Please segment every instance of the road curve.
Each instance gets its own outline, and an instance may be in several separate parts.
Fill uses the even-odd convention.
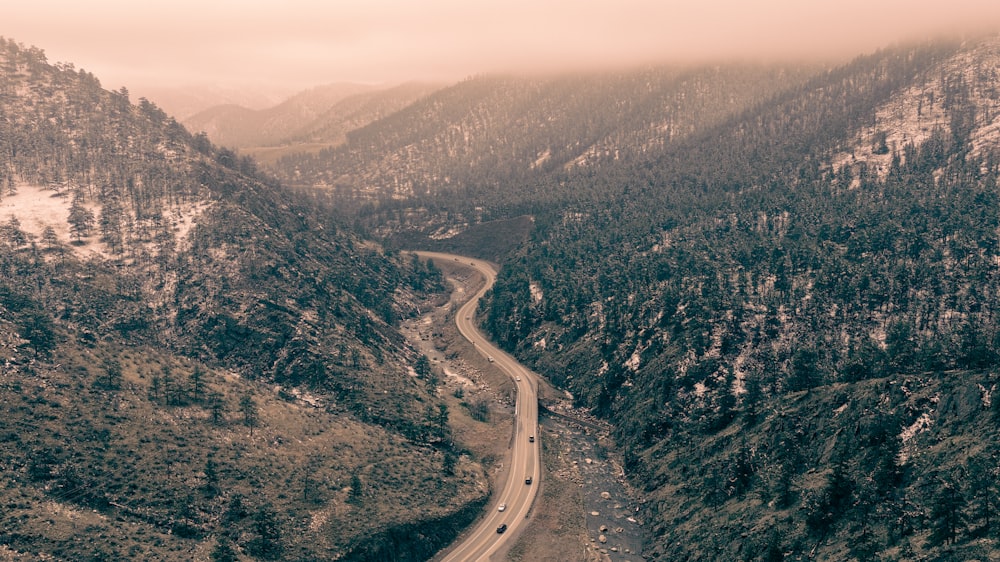
[[[462,540],[450,547],[441,562],[461,562],[486,561],[504,545],[505,541],[516,536],[519,529],[526,524],[526,519],[536,495],[541,474],[540,465],[540,436],[537,431],[538,422],[537,375],[520,364],[512,357],[490,343],[475,325],[474,319],[479,300],[493,285],[497,271],[485,261],[456,255],[432,252],[415,252],[420,258],[456,263],[473,268],[485,277],[486,283],[472,298],[461,306],[456,314],[456,324],[460,333],[473,344],[478,351],[511,378],[517,390],[514,421],[515,429],[510,453],[508,477],[500,493],[496,494],[487,511],[477,524],[465,534]],[[508,525],[505,533],[498,533],[497,528],[503,524]],[[497,511],[500,504],[507,504],[504,512]],[[529,477],[533,478],[530,485],[524,481]]]

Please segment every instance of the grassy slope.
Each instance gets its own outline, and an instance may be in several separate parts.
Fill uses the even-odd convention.
[[[279,528],[282,559],[330,557],[377,531],[402,522],[447,516],[459,505],[481,497],[482,471],[463,457],[458,461],[453,478],[440,477],[443,455],[431,447],[418,447],[383,429],[355,421],[326,400],[307,401],[149,349],[123,349],[103,344],[90,348],[64,344],[56,350],[60,365],[37,363],[30,379],[4,374],[0,386],[4,423],[0,504],[4,505],[2,542],[15,551],[82,560],[102,552],[112,559],[187,560],[206,557],[222,536],[251,553],[259,534],[255,516],[269,506]],[[168,406],[166,395],[154,392],[153,380],[167,373],[183,396]],[[118,389],[107,389],[105,365],[109,359],[119,361],[123,375]],[[250,431],[239,404],[245,395],[253,399],[259,420]],[[204,387],[196,396],[191,375],[196,368],[204,369]],[[213,420],[212,394],[217,392],[223,406],[220,420]],[[242,514],[230,507],[238,495],[247,508]]]

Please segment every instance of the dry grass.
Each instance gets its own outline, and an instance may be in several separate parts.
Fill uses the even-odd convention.
[[[270,505],[279,523],[286,555],[329,558],[374,529],[421,519],[443,517],[485,494],[482,469],[468,459],[458,460],[452,477],[443,474],[444,453],[434,448],[419,446],[377,426],[366,425],[340,412],[334,403],[298,400],[289,394],[150,349],[125,349],[109,346],[63,348],[61,366],[37,369],[34,379],[0,378],[0,397],[6,429],[0,436],[5,443],[0,454],[0,505],[6,506],[0,521],[10,551],[80,560],[100,552],[112,559],[204,560],[222,534],[244,549],[254,538],[253,512]],[[167,406],[164,396],[153,394],[154,378],[187,388],[186,396]],[[119,363],[123,374],[118,390],[105,390],[98,382],[109,359]],[[245,394],[251,397],[260,421],[252,428],[246,426],[238,405]],[[222,419],[214,423],[206,397],[215,392],[225,405]],[[204,370],[202,395],[196,397],[189,388],[195,367]],[[230,507],[234,497],[241,497],[248,513],[234,518]],[[350,489],[354,482],[361,482],[361,490]]]

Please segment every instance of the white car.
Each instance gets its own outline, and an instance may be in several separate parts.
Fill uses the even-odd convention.
[[[501,512],[505,511],[507,506],[506,505],[505,503],[501,503],[498,507],[498,511]]]

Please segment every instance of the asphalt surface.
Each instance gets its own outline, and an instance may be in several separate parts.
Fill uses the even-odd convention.
[[[514,431],[511,441],[509,465],[511,469],[502,490],[497,494],[478,523],[448,550],[441,562],[461,562],[486,561],[516,537],[519,529],[528,524],[527,518],[535,499],[541,474],[540,455],[540,438],[538,427],[537,375],[495,346],[479,331],[474,322],[475,313],[479,300],[493,285],[497,272],[488,262],[461,256],[431,252],[416,252],[423,259],[457,262],[475,269],[487,278],[484,286],[457,311],[456,324],[460,333],[473,344],[480,354],[511,378],[517,390]],[[506,524],[506,531],[499,534],[497,528]],[[506,509],[502,512],[497,509],[500,504],[506,504]],[[531,484],[525,482],[530,476]]]

